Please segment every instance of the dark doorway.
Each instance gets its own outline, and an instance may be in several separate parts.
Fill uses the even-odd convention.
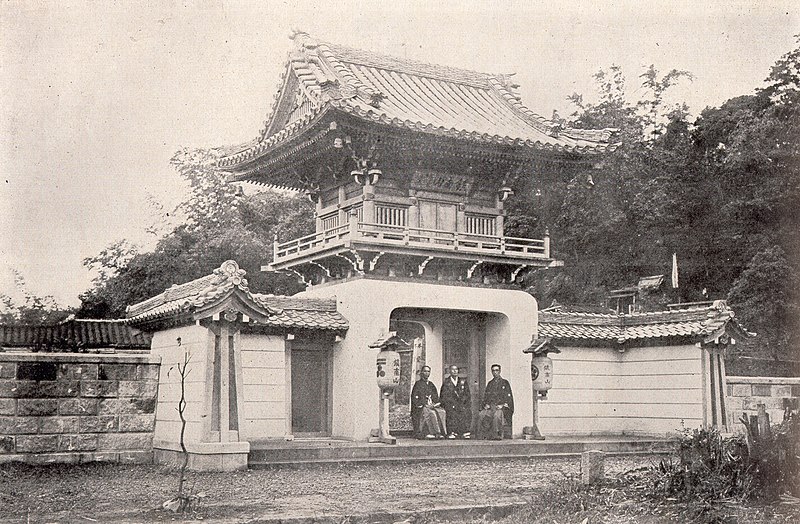
[[[293,349],[291,358],[292,402],[292,431],[295,436],[328,436],[330,432],[330,424],[329,420],[331,361],[329,352],[324,350],[304,349]]]
[[[483,390],[486,364],[485,357],[486,350],[485,343],[485,315],[479,313],[449,312],[449,314],[443,317],[443,348],[443,381],[449,374],[449,366],[454,365],[459,366],[459,376],[467,379],[470,389],[473,414],[478,411]]]

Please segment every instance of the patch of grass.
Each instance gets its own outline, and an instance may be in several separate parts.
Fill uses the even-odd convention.
[[[710,501],[702,498],[682,499],[665,496],[655,488],[663,475],[657,468],[649,467],[629,471],[591,486],[583,486],[576,477],[566,476],[531,494],[528,504],[522,509],[500,519],[485,516],[459,521],[465,524],[576,524],[580,523],[651,524],[763,524],[800,522],[800,506],[792,501],[788,504],[759,502],[735,499],[725,499]],[[422,517],[414,524],[437,524],[456,521]]]

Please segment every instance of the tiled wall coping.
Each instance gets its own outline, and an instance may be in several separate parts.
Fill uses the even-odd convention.
[[[789,385],[800,385],[800,377],[754,377],[732,376],[727,376],[727,384],[754,384]]]
[[[145,352],[137,353],[66,353],[18,351],[7,351],[5,352],[0,352],[0,362],[46,362],[69,363],[101,363],[124,364],[160,364],[162,358]]]

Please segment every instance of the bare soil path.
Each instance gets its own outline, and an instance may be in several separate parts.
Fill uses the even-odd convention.
[[[533,491],[566,476],[579,474],[579,457],[454,462],[429,462],[405,464],[322,464],[228,473],[190,473],[188,483],[193,492],[205,494],[198,511],[189,517],[214,522],[239,523],[282,517],[344,515],[407,511],[423,511],[454,506],[525,503]],[[173,496],[177,482],[176,471],[156,466],[128,466],[105,464],[30,466],[18,464],[0,465],[0,523],[89,522],[146,522],[175,520],[175,516],[160,509],[162,503]],[[609,457],[606,462],[606,474],[613,475],[638,467],[657,463],[660,457]]]

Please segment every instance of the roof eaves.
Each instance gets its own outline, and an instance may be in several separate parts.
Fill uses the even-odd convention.
[[[276,133],[261,141],[249,149],[236,154],[229,157],[221,158],[218,163],[219,168],[227,168],[234,167],[255,159],[260,155],[270,150],[275,149],[285,144],[290,140],[300,135],[318,121],[324,117],[331,105],[330,103],[322,103],[303,117],[293,122]]]
[[[513,138],[509,136],[491,135],[468,130],[433,126],[429,123],[405,119],[391,118],[384,113],[377,112],[371,109],[366,110],[348,100],[331,100],[329,105],[366,121],[438,136],[487,144],[523,147],[529,149],[564,154],[600,154],[610,150],[612,145],[599,144],[594,146],[583,146],[547,143],[537,140]]]
[[[732,312],[723,304],[715,304],[713,307],[615,315],[575,312],[540,312],[539,334],[557,339],[584,340],[616,340],[619,344],[634,340],[685,337],[694,339],[717,338],[730,329],[735,330],[734,335],[744,338],[751,335],[735,320]]]

